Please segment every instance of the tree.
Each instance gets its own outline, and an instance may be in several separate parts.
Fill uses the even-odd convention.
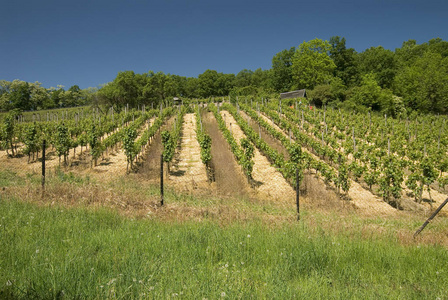
[[[292,66],[293,57],[296,50],[294,46],[288,50],[287,49],[283,50],[275,55],[272,59],[272,69],[271,73],[272,83],[274,90],[281,92],[286,92],[291,90],[293,85]]]
[[[227,96],[232,88],[232,82],[234,81],[235,75],[233,74],[227,74],[219,73],[214,70],[207,70],[198,76],[198,92],[199,96],[205,98],[213,96]]]
[[[243,70],[239,72],[236,76],[234,80],[234,86],[239,87],[244,87],[252,85],[252,79],[253,73],[251,70],[243,69]]]
[[[342,81],[339,77],[332,77],[329,84],[321,84],[316,86],[313,90],[308,92],[308,96],[313,102],[317,106],[326,105],[333,102],[338,101],[345,101],[345,91],[346,87],[344,85]]]
[[[403,68],[396,77],[394,83],[394,89],[398,95],[403,97],[407,106],[425,112],[441,112],[446,113],[448,110],[448,57],[442,58],[441,54],[430,52],[425,52],[422,57],[416,58],[414,63],[410,66]]]
[[[331,46],[328,41],[324,41],[320,39],[315,39],[308,42],[303,42],[298,48],[293,56],[292,73],[294,83],[293,87],[298,88],[313,89],[316,85],[328,82],[332,75],[336,66],[332,59],[330,58],[329,53]]]
[[[375,78],[379,85],[383,88],[389,88],[391,87],[397,70],[397,66],[394,53],[390,50],[385,49],[381,46],[376,47],[372,47],[366,50],[358,55],[358,59],[360,71],[363,74],[367,74],[371,73],[374,74]]]
[[[17,108],[23,110],[30,110],[31,108],[31,92],[29,83],[22,81],[18,80],[14,80],[11,85],[10,88],[9,97],[9,101],[11,104],[13,108]]]
[[[330,50],[330,56],[334,62],[336,66],[334,72],[334,76],[339,77],[343,82],[347,86],[352,86],[359,82],[359,77],[358,62],[356,57],[357,55],[356,51],[352,48],[346,49],[346,41],[344,37],[335,36],[330,38],[331,49]]]

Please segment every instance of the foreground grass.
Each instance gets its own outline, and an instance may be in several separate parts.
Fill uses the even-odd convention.
[[[447,249],[436,246],[402,246],[390,237],[366,239],[361,235],[349,237],[308,228],[304,223],[272,228],[258,222],[237,223],[221,226],[215,222],[167,222],[156,220],[126,218],[111,210],[82,208],[44,207],[2,197],[0,204],[0,298],[40,298],[163,298],[180,297],[194,299],[227,297],[232,298],[275,298],[279,299],[304,298],[417,298],[443,299],[448,293],[448,288],[444,281],[448,272]]]

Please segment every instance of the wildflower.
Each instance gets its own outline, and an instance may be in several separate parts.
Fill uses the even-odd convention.
[[[12,286],[12,283],[9,279],[6,283],[7,286]]]
[[[39,253],[39,249],[37,249],[36,252],[37,255]]]
[[[226,295],[225,291],[224,293],[223,291],[221,294],[221,297],[225,297]]]
[[[252,235],[248,234],[247,237],[250,238],[251,236]]]

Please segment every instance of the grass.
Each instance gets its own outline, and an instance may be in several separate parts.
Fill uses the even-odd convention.
[[[40,184],[32,175],[25,178],[0,172],[0,184],[8,189],[0,195],[0,299],[102,299],[106,298],[121,299],[183,298],[188,299],[244,298],[303,299],[356,299],[360,298],[391,299],[444,299],[448,293],[444,280],[448,274],[447,247],[416,242],[403,244],[396,232],[397,228],[403,231],[417,224],[416,219],[364,219],[355,215],[329,214],[305,210],[302,222],[294,222],[294,213],[274,224],[264,221],[263,213],[270,215],[269,209],[275,205],[258,204],[246,199],[217,203],[218,199],[177,195],[171,192],[167,194],[168,207],[155,210],[151,218],[131,214],[123,215],[118,209],[96,205],[69,205],[57,196],[59,191],[69,191],[84,197],[82,190],[91,189],[96,194],[109,189],[118,197],[135,194],[140,189],[134,180],[121,179],[111,186],[92,188],[95,184],[85,178],[55,173],[49,180],[48,201],[33,199],[34,193],[19,199],[19,193],[7,192],[15,188],[19,189]],[[213,205],[222,207],[240,205],[243,215],[251,212],[260,217],[248,219],[235,218],[230,222],[222,222],[218,212],[215,218],[203,217],[199,220],[181,217],[179,207],[211,209]],[[149,199],[156,194],[156,187],[141,188],[140,193]],[[434,230],[446,235],[446,221]],[[279,207],[273,216],[286,212],[287,207]],[[380,233],[375,230],[365,230],[372,227],[381,229]],[[232,213],[222,208],[221,214]]]

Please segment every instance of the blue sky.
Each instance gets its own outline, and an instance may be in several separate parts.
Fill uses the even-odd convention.
[[[67,89],[75,83],[82,88],[93,87],[113,80],[119,71],[132,70],[137,73],[144,73],[150,70],[195,77],[207,69],[211,69],[226,73],[237,73],[243,69],[270,69],[273,55],[283,50],[315,38],[327,39],[336,35],[346,38],[348,47],[354,47],[359,53],[372,46],[381,46],[393,50],[410,38],[422,43],[437,37],[448,40],[448,0],[416,1],[412,0],[342,1],[323,0],[307,1],[280,0],[276,1],[228,0],[224,1],[202,0],[117,1],[111,0],[40,0],[3,0],[0,4],[1,11],[0,24],[0,79],[8,80],[19,79],[31,82],[39,81],[46,87],[64,85]]]

